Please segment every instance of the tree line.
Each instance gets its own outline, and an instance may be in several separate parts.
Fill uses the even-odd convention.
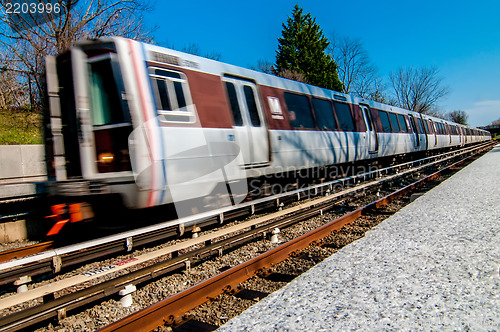
[[[275,65],[261,60],[258,66],[262,71],[308,83],[348,94],[396,106],[424,114],[428,114],[448,119],[458,123],[467,124],[468,116],[466,112],[459,110],[444,114],[438,109],[438,102],[449,93],[449,89],[443,85],[443,79],[439,74],[439,70],[435,67],[412,67],[400,68],[390,73],[390,86],[392,94],[387,93],[386,84],[377,74],[376,68],[371,62],[367,53],[360,40],[347,37],[340,37],[333,34],[329,42],[319,25],[310,13],[305,14],[300,6],[296,4],[291,15],[283,25],[282,36],[278,40],[278,47]]]
[[[63,53],[78,39],[91,39],[114,35],[121,36],[147,42],[154,42],[153,33],[156,28],[145,25],[145,14],[153,8],[148,1],[132,0],[97,0],[91,1],[65,0],[52,0],[59,5],[60,13],[45,13],[36,17],[24,16],[13,17],[6,14],[0,18],[0,109],[26,109],[31,111],[40,112],[44,86],[43,78],[45,56]],[[404,108],[422,113],[442,116],[437,107],[438,101],[448,94],[448,88],[444,86],[437,67],[417,68],[413,67],[401,68],[390,74],[390,87],[394,93],[387,93],[387,86],[379,76],[360,40],[333,35],[328,39],[314,17],[296,4],[291,14],[283,24],[282,35],[278,39],[275,63],[260,60],[257,69],[272,74]],[[220,53],[203,53],[196,44],[190,44],[181,49],[186,52],[221,60]],[[460,123],[467,123],[467,114],[461,110],[447,114],[448,118]],[[5,11],[5,2],[1,3]]]

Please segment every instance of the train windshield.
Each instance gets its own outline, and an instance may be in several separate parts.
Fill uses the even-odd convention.
[[[124,90],[119,68],[117,61],[114,60],[112,54],[109,54],[89,59],[89,78],[91,102],[91,110],[93,125],[96,126],[109,125],[123,123],[130,123],[130,116],[128,111],[126,102],[123,100]]]
[[[131,171],[128,143],[128,138],[132,130],[132,126],[127,102],[125,96],[125,91],[119,63],[114,53],[109,53],[92,57],[87,60],[88,66],[88,75],[90,103],[90,112],[92,120],[95,144],[97,168],[98,172],[103,173],[125,171]]]

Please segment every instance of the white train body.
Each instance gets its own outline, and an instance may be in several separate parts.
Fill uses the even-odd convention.
[[[418,113],[199,57],[172,50],[121,38],[110,38],[96,41],[82,41],[61,57],[47,59],[47,76],[50,107],[50,129],[47,142],[51,151],[56,195],[81,198],[109,194],[119,195],[128,208],[145,208],[209,195],[219,183],[227,183],[232,191],[240,192],[241,180],[292,170],[298,170],[469,144],[491,139],[487,132]]]

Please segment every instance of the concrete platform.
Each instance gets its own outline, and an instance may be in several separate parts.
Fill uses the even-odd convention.
[[[347,331],[351,330],[370,331],[414,330],[500,331],[500,144],[494,149],[373,229],[363,238],[347,246],[293,281],[282,289],[270,295],[221,327],[219,331],[303,331]]]

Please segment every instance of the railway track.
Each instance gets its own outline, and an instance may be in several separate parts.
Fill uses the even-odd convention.
[[[52,317],[64,318],[66,312],[87,303],[94,302],[117,293],[129,284],[138,285],[158,278],[175,270],[189,268],[208,257],[219,255],[223,252],[257,238],[262,238],[276,228],[284,228],[315,215],[324,213],[334,207],[333,203],[359,193],[363,194],[368,190],[375,190],[385,183],[410,176],[412,172],[419,172],[437,166],[437,161],[411,170],[401,171],[396,174],[360,185],[341,193],[330,193],[326,196],[307,203],[252,220],[246,224],[237,224],[222,230],[180,243],[148,257],[138,257],[127,262],[120,261],[112,271],[132,269],[122,276],[103,282],[98,281],[108,275],[107,271],[102,271],[93,275],[94,285],[79,291],[65,295],[58,294],[70,285],[82,283],[86,278],[69,282],[57,289],[49,287],[41,288],[27,296],[19,296],[13,303],[2,299],[0,305],[4,308],[28,298],[44,298],[44,303],[5,317],[0,322],[0,330],[13,330],[29,326],[34,323],[40,322]],[[270,264],[272,265],[298,248],[318,240],[320,235],[337,228],[393,199],[391,195],[372,203],[322,227],[306,237],[301,237],[291,244],[282,245],[275,254],[267,253],[252,260],[239,267],[234,267],[217,277],[218,282],[203,282],[213,286],[203,286],[191,295],[199,301],[206,302],[207,296],[212,298],[223,289],[232,288],[243,280],[255,274]],[[167,317],[162,313],[162,320],[177,321],[187,309],[192,307],[193,303],[180,305],[176,300],[167,306],[174,306],[177,311],[168,311]],[[419,182],[411,185],[394,195],[401,195],[424,183],[424,179]],[[307,189],[316,193],[327,193],[327,186]],[[141,268],[142,261],[155,261],[161,257],[168,258]],[[273,204],[278,207],[285,197],[273,198]],[[173,297],[185,299],[187,294]],[[224,215],[217,214],[215,218],[223,219]],[[256,209],[252,204],[245,209]],[[152,318],[149,314],[145,316],[148,321]],[[118,241],[121,245],[123,250],[123,241]],[[301,193],[292,193],[297,197]],[[448,156],[448,162],[453,158]],[[190,247],[196,249],[187,251]]]
[[[46,243],[17,249],[10,251],[0,252],[0,285],[10,285],[25,276],[35,277],[47,274],[56,274],[65,269],[107,256],[130,252],[134,249],[181,235],[192,232],[193,228],[202,229],[206,227],[225,223],[229,221],[253,215],[257,213],[271,210],[287,203],[332,192],[337,188],[343,188],[356,185],[370,179],[395,174],[403,170],[423,166],[431,167],[445,161],[465,153],[469,153],[476,148],[468,148],[463,150],[455,151],[402,164],[366,173],[287,192],[281,194],[254,200],[236,206],[216,210],[175,221],[167,221],[163,223],[69,246],[59,248],[54,247],[54,243]]]
[[[295,253],[312,245],[321,245],[324,238],[328,235],[363,216],[370,214],[398,198],[408,194],[427,183],[436,179],[446,172],[466,162],[470,158],[466,158],[450,165],[394,192],[374,202],[370,203],[305,234],[293,240],[289,241],[246,262],[236,266],[187,290],[128,316],[100,330],[101,331],[149,331],[163,325],[172,326],[179,325],[189,318],[185,313],[224,293],[237,294],[243,290],[237,286],[255,276],[264,276],[268,274],[267,270],[287,259]],[[316,213],[323,212],[323,208],[315,207],[309,210],[316,210]]]

